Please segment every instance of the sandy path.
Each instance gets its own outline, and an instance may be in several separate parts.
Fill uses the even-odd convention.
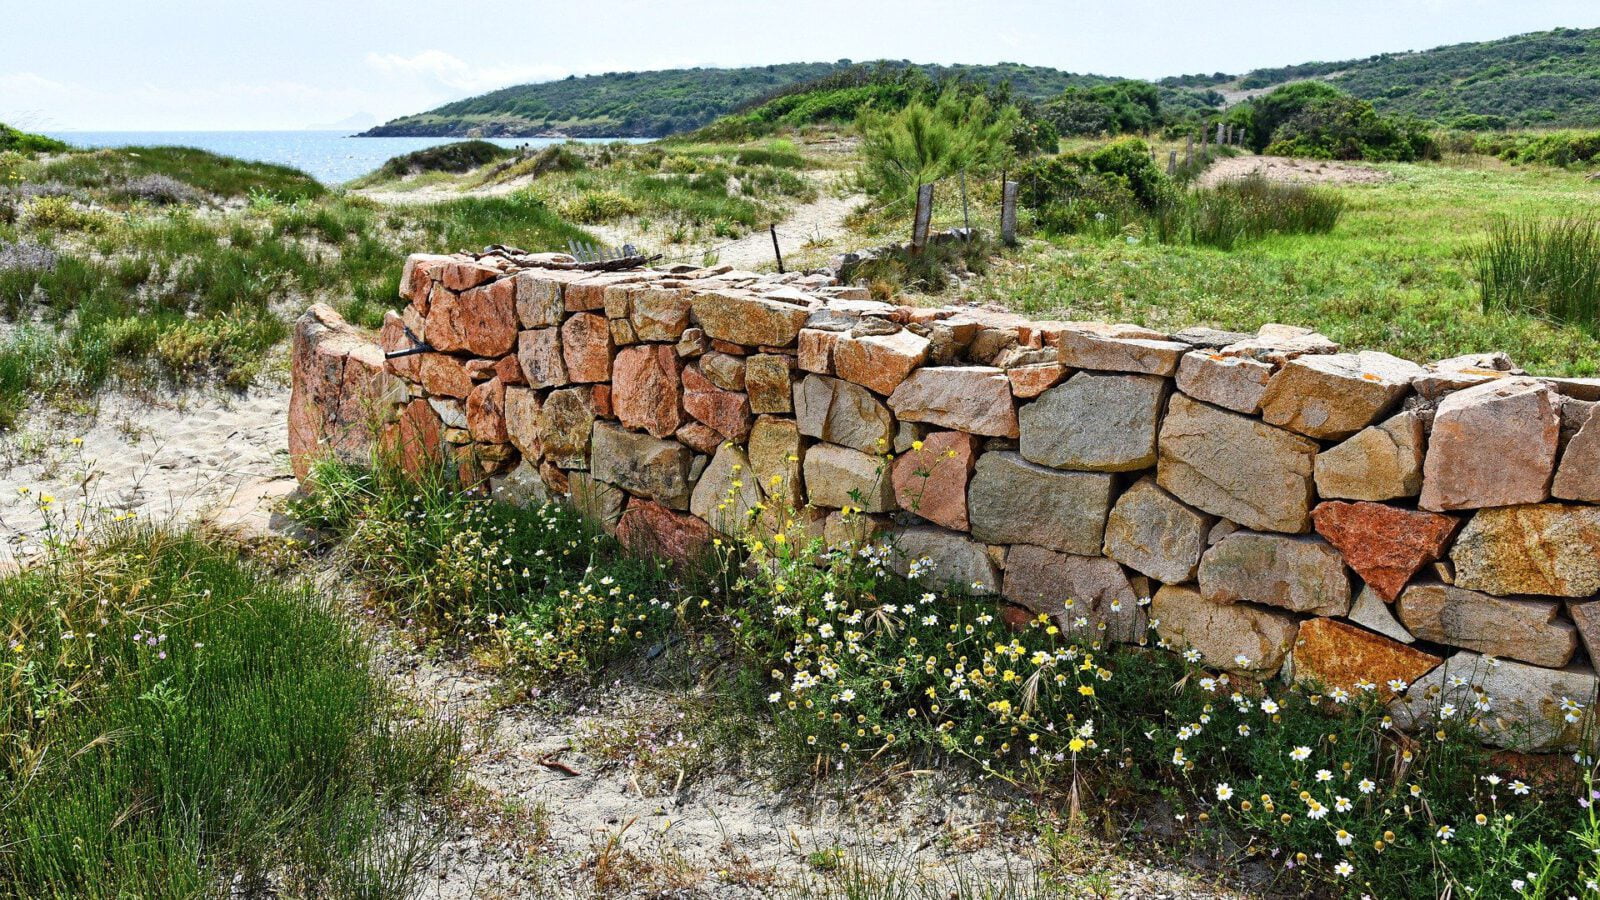
[[[67,418],[45,412],[0,439],[0,560],[26,558],[38,552],[41,538],[50,532],[132,513],[142,520],[182,522],[206,513],[225,526],[262,532],[269,525],[270,501],[293,490],[286,454],[288,385],[281,382],[263,384],[242,395],[207,390],[165,397],[158,403],[115,393],[101,397],[99,414],[91,419]],[[55,498],[46,510],[40,503],[46,495]]]
[[[1257,155],[1218,158],[1196,181],[1201,187],[1212,187],[1222,182],[1241,179],[1253,175],[1259,175],[1270,181],[1315,184],[1354,184],[1383,182],[1392,177],[1389,173],[1363,165],[1335,161],[1309,160]]]
[[[777,225],[778,244],[787,263],[813,250],[828,245],[847,233],[844,223],[846,216],[866,198],[862,195],[834,196],[824,192],[816,201],[796,207]],[[732,264],[735,268],[754,270],[776,267],[771,235],[767,230],[761,229],[715,249],[718,263]]]
[[[842,849],[844,858],[937,890],[914,896],[954,896],[956,883],[1015,886],[1017,896],[1032,896],[1040,873],[1040,847],[1026,828],[1011,827],[1018,803],[1028,803],[954,774],[902,768],[852,784],[832,775],[810,791],[780,788],[775,775],[714,745],[700,749],[692,710],[700,700],[692,689],[651,688],[626,675],[588,691],[586,706],[540,698],[508,706],[496,701],[497,678],[460,658],[424,655],[392,645],[381,658],[401,690],[427,707],[468,723],[467,775],[482,792],[478,812],[469,811],[426,876],[424,896],[443,899],[577,896],[818,897],[829,884],[814,855]],[[1180,900],[1237,900],[1245,896],[1215,887],[1206,879],[1130,858],[1086,836],[1073,847],[1073,859],[1056,872],[1071,896],[1114,896]],[[602,885],[607,869],[627,888]],[[681,665],[668,650],[657,665]]]

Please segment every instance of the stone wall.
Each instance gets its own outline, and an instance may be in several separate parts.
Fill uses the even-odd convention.
[[[401,313],[390,312],[379,342],[391,352],[424,340],[432,351],[389,360],[381,372],[325,306],[304,317],[297,332],[292,447],[297,466],[330,448],[349,456],[357,407],[376,418],[383,444],[414,467],[445,454],[468,481],[516,503],[565,495],[632,547],[683,557],[702,549],[716,532],[771,525],[750,510],[793,504],[806,528],[833,541],[873,534],[899,548],[901,566],[926,557],[932,575],[1055,617],[1068,632],[1196,650],[1208,666],[1254,677],[1311,677],[1346,691],[1378,690],[1402,726],[1448,702],[1477,720],[1489,742],[1549,749],[1572,747],[1597,685],[1591,662],[1600,640],[1600,380],[1527,378],[1501,353],[1419,365],[1377,352],[1345,352],[1317,332],[1272,324],[1251,335],[1192,329],[1170,335],[1128,325],[1033,321],[997,310],[897,308],[822,275],[759,276],[722,267],[594,273],[546,267],[562,257],[415,256],[404,267]]]

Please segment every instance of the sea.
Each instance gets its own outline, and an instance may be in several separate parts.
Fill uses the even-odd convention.
[[[242,159],[290,165],[329,185],[342,183],[374,171],[390,158],[424,148],[464,140],[452,137],[355,137],[344,131],[301,130],[297,131],[71,131],[49,132],[51,136],[78,147],[173,146],[194,147]],[[497,146],[538,148],[567,140],[562,138],[525,138],[486,138]],[[606,143],[619,140],[634,144],[648,141],[642,138],[588,138],[584,143]]]

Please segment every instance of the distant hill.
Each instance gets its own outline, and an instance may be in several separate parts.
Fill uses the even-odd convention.
[[[658,137],[699,128],[726,113],[792,86],[810,82],[854,67],[851,60],[830,63],[793,63],[730,69],[705,68],[602,74],[512,87],[450,103],[424,113],[399,118],[364,132],[362,136],[408,136],[509,137],[559,134],[576,137]],[[1102,76],[1080,75],[1051,68],[1004,63],[993,65],[920,66],[932,77],[961,76],[984,82],[1010,81],[1017,94],[1038,98],[1052,96],[1071,86],[1093,85],[1117,79]],[[909,61],[892,61],[888,65],[911,66]]]
[[[1359,60],[1303,63],[1233,75],[1221,73],[1172,77],[1158,82],[1166,88],[1216,89],[1232,100],[1299,79],[1321,78],[1374,103],[1380,110],[1453,124],[1504,126],[1600,126],[1600,29],[1556,29],[1483,42],[1459,44],[1417,52],[1386,53]],[[691,130],[785,88],[840,72],[854,64],[844,59],[833,63],[792,63],[742,68],[703,68],[603,74],[510,87],[388,122],[363,133],[368,136],[531,136],[543,134],[656,137]],[[924,66],[933,77],[956,74],[983,81],[1010,80],[1017,95],[1039,99],[1053,96],[1070,86],[1088,86],[1121,79],[1110,76],[1077,74],[1047,67],[1001,63],[994,65]]]
[[[1409,115],[1446,124],[1487,124],[1511,126],[1600,126],[1600,29],[1559,29],[1482,42],[1455,44],[1418,52],[1386,53],[1358,60],[1315,62],[1252,71],[1241,76],[1197,75],[1163,79],[1161,84],[1173,87],[1213,88],[1235,97],[1237,92],[1255,92],[1297,80],[1322,79],[1372,103],[1382,112]]]

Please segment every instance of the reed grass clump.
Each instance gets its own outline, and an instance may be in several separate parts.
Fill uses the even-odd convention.
[[[1226,250],[1273,235],[1324,234],[1333,231],[1346,206],[1344,199],[1334,192],[1303,185],[1274,182],[1260,176],[1251,176],[1178,196],[1156,210],[1149,221],[1158,239],[1165,243],[1189,243]]]
[[[1487,243],[1475,254],[1482,305],[1485,311],[1512,312],[1535,315],[1552,321],[1577,325],[1592,334],[1600,334],[1600,217],[1588,214],[1555,219],[1531,218],[1503,218],[1491,226]]]

